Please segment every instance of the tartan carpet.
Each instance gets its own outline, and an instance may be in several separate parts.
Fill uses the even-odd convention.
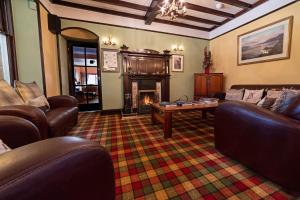
[[[180,113],[173,115],[173,137],[170,139],[163,139],[162,125],[152,125],[150,116],[148,115],[133,118],[121,119],[119,115],[106,115],[102,116],[96,112],[94,113],[79,113],[79,124],[69,132],[69,135],[77,136],[98,142],[105,147],[111,154],[113,161],[115,170],[116,190],[116,199],[206,199],[210,200],[217,199],[289,199],[294,198],[287,193],[283,191],[281,187],[261,177],[245,167],[217,152],[214,148],[213,139],[213,117],[209,116],[208,120],[202,120],[199,112],[192,112]]]

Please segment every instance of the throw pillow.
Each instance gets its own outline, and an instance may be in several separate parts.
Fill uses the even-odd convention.
[[[233,100],[238,101],[242,100],[244,93],[244,89],[229,89],[226,93],[225,100]]]
[[[258,90],[250,90],[246,89],[245,92],[243,99],[243,101],[248,103],[257,104],[262,98],[264,91],[264,89]]]
[[[278,99],[277,98],[275,102],[272,106],[272,109],[270,110],[280,113],[284,113],[287,109],[290,104],[297,99],[300,94],[300,91],[287,89],[283,89],[283,91],[281,95]]]
[[[271,98],[265,97],[257,104],[257,106],[267,109],[271,109],[272,105],[275,103],[276,99],[275,98]]]
[[[0,80],[0,106],[18,105],[23,105],[24,103],[21,98],[20,98],[16,92],[6,81],[2,80]]]
[[[294,119],[299,120],[300,120],[300,98],[298,97],[294,102],[289,105],[287,109],[284,113],[286,115]]]
[[[0,138],[0,154],[2,154],[11,150],[4,142],[3,144],[3,142]]]
[[[15,86],[16,90],[22,98],[26,105],[29,105],[41,108],[46,108],[46,110],[50,109],[50,106],[46,98],[42,93],[39,88],[36,82],[28,83],[23,83],[19,81],[15,81]]]

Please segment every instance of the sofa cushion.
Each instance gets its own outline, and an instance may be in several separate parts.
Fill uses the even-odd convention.
[[[264,89],[258,90],[250,90],[246,89],[244,94],[243,101],[248,103],[257,104],[262,98],[264,91]]]
[[[6,81],[2,80],[0,80],[0,106],[20,105],[21,105],[25,104],[16,92]]]
[[[4,142],[3,144],[3,142],[0,138],[0,154],[2,154],[11,150]]]
[[[286,115],[297,120],[300,120],[300,97],[298,96],[296,100],[288,106],[288,107],[284,113]]]
[[[275,103],[276,99],[277,98],[272,98],[264,97],[257,105],[257,106],[267,109],[271,109],[272,105]]]
[[[22,98],[26,105],[29,105],[41,108],[43,110],[47,110],[51,107],[50,106],[46,98],[42,93],[39,88],[36,82],[28,83],[23,83],[19,81],[15,81],[15,86],[16,90],[18,93]]]
[[[280,113],[284,113],[287,109],[291,103],[292,103],[299,97],[300,93],[300,91],[296,90],[287,89],[283,89],[283,91],[280,97],[277,99],[276,100],[271,109],[273,111]]]
[[[232,100],[239,101],[243,99],[244,91],[244,89],[229,89],[226,93],[225,100]]]
[[[70,128],[74,126],[77,121],[78,108],[76,107],[59,107],[61,108],[56,108],[52,109],[45,113],[48,121],[50,131],[49,129],[49,132],[51,137],[58,136],[63,136]]]

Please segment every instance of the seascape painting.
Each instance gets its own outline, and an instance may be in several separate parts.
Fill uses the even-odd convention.
[[[240,65],[261,62],[283,59],[289,58],[290,52],[290,45],[292,22],[292,17],[289,17],[271,24],[259,29],[250,32],[239,36],[238,39],[238,64]]]

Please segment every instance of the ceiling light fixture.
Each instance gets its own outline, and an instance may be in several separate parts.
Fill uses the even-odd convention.
[[[185,15],[186,13],[186,8],[184,0],[164,0],[164,2],[161,8],[161,16],[169,16],[171,20],[175,20],[179,15]]]
[[[221,9],[224,8],[224,4],[219,2],[217,2],[215,6],[216,6],[217,9]]]

